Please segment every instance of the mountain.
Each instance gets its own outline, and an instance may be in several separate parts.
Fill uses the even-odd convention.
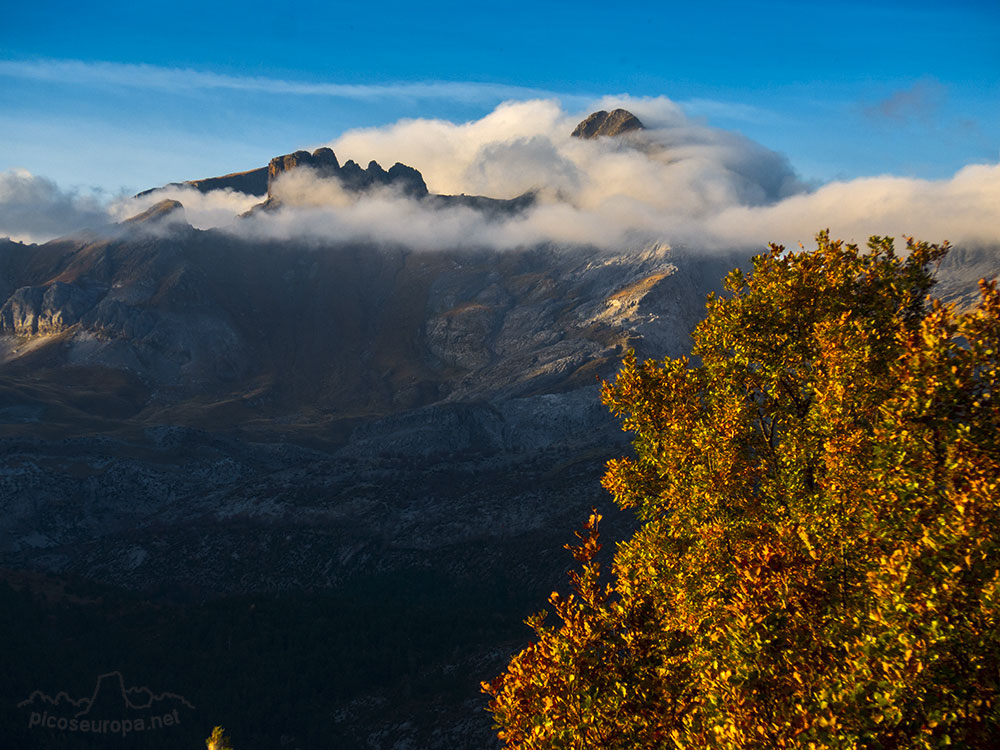
[[[0,473],[5,501],[0,543],[6,563],[21,567],[75,573],[143,590],[171,581],[215,593],[296,588],[311,565],[324,569],[324,586],[362,570],[368,557],[347,551],[374,544],[381,558],[431,559],[435,545],[514,543],[519,528],[534,533],[554,511],[568,521],[591,501],[543,504],[525,518],[516,518],[538,488],[509,481],[518,465],[545,473],[545,450],[571,458],[590,450],[621,451],[617,428],[597,399],[597,378],[611,376],[627,347],[650,355],[683,354],[706,293],[733,260],[677,256],[664,246],[617,254],[590,248],[417,252],[401,247],[252,241],[179,223],[180,207],[162,203],[114,237],[72,237],[29,249],[14,242],[0,248],[9,293],[0,311],[0,442],[19,468]],[[274,524],[310,535],[327,523],[338,564],[324,551],[314,559],[242,558],[251,537],[272,536]],[[205,580],[200,546],[206,523],[217,524],[213,542],[235,552],[210,562],[214,574]],[[485,487],[472,486],[477,471],[496,476],[504,489],[486,516],[475,504]],[[411,498],[405,486],[428,482],[434,471],[438,491]],[[145,222],[173,218],[167,232],[148,232]],[[259,576],[247,575],[247,564],[266,566]],[[595,483],[585,497],[602,496]],[[419,506],[421,520],[405,520]]]
[[[598,378],[611,376],[630,346],[649,356],[684,353],[707,292],[734,262],[733,258],[685,256],[660,245],[615,253],[593,247],[418,251],[402,246],[336,241],[267,241],[190,227],[179,202],[167,199],[108,232],[72,235],[38,246],[0,242],[0,566],[112,587],[133,604],[78,604],[66,613],[70,633],[81,608],[103,612],[104,628],[123,619],[163,640],[197,611],[197,632],[225,631],[248,596],[263,610],[273,601],[302,618],[331,618],[326,602],[348,601],[361,620],[345,622],[329,649],[348,648],[366,633],[382,633],[373,649],[330,652],[356,685],[304,717],[308,702],[288,701],[281,723],[313,722],[316,731],[343,732],[345,746],[390,747],[406,739],[428,747],[479,747],[492,735],[476,685],[497,670],[528,634],[521,622],[563,578],[571,532],[594,504],[607,510],[609,535],[629,529],[629,517],[613,513],[598,482],[604,461],[625,451],[624,436],[598,398]],[[194,691],[199,660],[228,660],[184,635],[184,654],[168,684],[198,704],[249,726],[273,701],[285,676],[248,685],[250,671],[230,677],[241,698],[221,684],[206,695]],[[280,675],[310,641],[280,641],[253,651]],[[133,636],[112,630],[89,651],[115,654]],[[428,195],[418,201],[483,200],[480,210],[508,210],[488,198]],[[395,652],[408,654],[384,673],[371,666]],[[298,625],[276,612],[266,621],[283,633]],[[422,630],[397,643],[400,617]],[[24,697],[32,689],[30,664],[15,685]],[[303,168],[307,160],[282,158],[275,171]],[[262,747],[279,741],[275,726],[261,728]],[[314,676],[299,689],[323,695],[322,679]],[[141,645],[128,673],[144,674]],[[233,655],[257,638],[248,630]],[[335,728],[319,717],[343,716]]]
[[[571,561],[563,547],[594,505],[604,513],[607,550],[632,527],[629,515],[615,511],[598,482],[606,460],[628,451],[627,439],[599,399],[599,379],[612,377],[627,348],[646,358],[684,355],[707,296],[747,254],[686,252],[657,245],[618,250],[541,244],[508,251],[449,249],[419,251],[404,245],[340,240],[265,240],[236,232],[192,228],[179,201],[168,197],[107,232],[74,234],[39,246],[0,240],[0,564],[0,605],[16,656],[7,686],[10,707],[34,690],[38,663],[74,663],[73,685],[126,663],[130,677],[176,690],[200,709],[197,721],[257,738],[237,747],[324,746],[467,748],[490,746],[492,733],[478,690],[530,636],[521,623],[563,579]],[[281,210],[276,181],[302,168],[365,199],[371,189],[399,190],[434,208],[460,204],[488,213],[527,211],[535,198],[433,195],[415,168],[341,163],[329,148],[277,157],[261,170],[186,183],[202,191],[250,184],[264,211]],[[617,110],[589,116],[574,134],[613,137],[642,127],[630,113]],[[995,267],[993,255],[972,252],[942,269],[951,298],[968,299],[967,267]]]
[[[334,243],[324,246],[246,240],[217,231],[196,231],[184,222],[177,202],[159,204],[128,223],[119,237],[68,237],[31,250],[12,242],[0,250],[0,262],[8,267],[6,299],[0,309],[3,372],[19,374],[31,369],[34,380],[66,369],[113,369],[145,384],[151,395],[136,408],[173,409],[193,397],[246,401],[252,391],[256,413],[308,408],[362,416],[500,394],[509,397],[568,390],[610,373],[624,348],[642,340],[647,351],[683,352],[687,331],[697,316],[706,281],[731,263],[722,259],[693,260],[681,271],[665,246],[615,254],[594,249],[533,248],[506,252],[470,251],[415,252],[405,248]],[[172,223],[167,235],[146,231],[152,221]],[[203,414],[194,421],[211,428],[212,420]]]

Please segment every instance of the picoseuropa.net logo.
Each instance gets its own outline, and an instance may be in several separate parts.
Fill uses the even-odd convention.
[[[39,690],[34,691],[27,699],[18,703],[17,707],[28,712],[28,728],[43,729],[62,731],[125,736],[131,733],[162,729],[180,724],[183,710],[195,707],[181,695],[169,692],[155,693],[147,687],[126,687],[122,673],[116,671],[98,676],[93,693],[90,697],[72,698],[63,690],[53,697]]]

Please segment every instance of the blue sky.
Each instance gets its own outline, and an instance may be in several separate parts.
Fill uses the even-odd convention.
[[[649,2],[449,3],[376,2],[284,6],[275,2],[212,3],[183,1],[167,3],[4,3],[0,11],[0,172],[18,167],[76,189],[100,188],[110,194],[263,165],[273,155],[334,140],[345,130],[417,117],[464,121],[482,117],[503,100],[556,96],[567,112],[584,111],[605,95],[666,96],[711,125],[739,132],[787,156],[800,176],[813,183],[881,174],[942,179],[967,164],[998,162],[1000,146],[1000,5],[996,2],[723,2],[696,4]]]

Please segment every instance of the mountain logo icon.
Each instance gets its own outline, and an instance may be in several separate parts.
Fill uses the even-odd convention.
[[[148,687],[127,687],[120,671],[112,671],[98,676],[91,695],[77,698],[72,697],[64,690],[52,696],[40,690],[35,690],[24,700],[18,703],[16,707],[29,712],[28,728],[51,729],[63,731],[126,735],[133,732],[142,732],[176,725],[181,723],[181,710],[195,708],[184,696],[171,692],[155,692]]]

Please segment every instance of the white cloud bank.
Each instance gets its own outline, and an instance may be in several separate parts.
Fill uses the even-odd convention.
[[[173,185],[138,198],[122,198],[110,204],[107,210],[113,221],[120,222],[146,210],[155,204],[166,199],[178,200],[184,207],[185,219],[192,226],[198,229],[210,229],[214,228],[235,230],[239,222],[239,216],[261,201],[260,197],[244,194],[228,189],[203,193],[192,187]]]
[[[203,195],[187,188],[116,203],[105,209],[116,220],[135,213],[166,196],[184,203],[189,221],[198,228],[217,227],[264,237],[327,240],[361,239],[405,244],[420,249],[478,246],[505,248],[548,242],[621,248],[661,241],[693,249],[752,248],[774,241],[787,245],[810,241],[817,230],[829,227],[834,236],[860,242],[870,235],[911,235],[934,242],[1000,244],[1000,165],[973,165],[942,181],[885,176],[832,183],[812,189],[802,183],[784,157],[736,133],[715,129],[688,117],[680,106],[664,98],[638,99],[620,97],[599,102],[601,108],[625,107],[639,116],[648,130],[622,138],[583,140],[568,135],[583,114],[567,112],[553,99],[502,104],[483,119],[460,124],[439,120],[405,120],[388,127],[349,131],[331,144],[340,160],[377,161],[386,168],[398,161],[420,169],[431,192],[511,198],[530,190],[539,196],[533,208],[514,216],[489,216],[463,206],[440,209],[387,190],[357,198],[306,170],[291,171],[276,186],[286,205],[277,211],[236,220],[256,199],[226,191]],[[40,218],[29,228],[31,192],[18,196],[17,190],[0,192],[0,233],[13,233],[4,222],[20,220],[22,234],[42,234],[46,223]],[[71,212],[53,210],[65,227]],[[17,183],[8,173],[0,176],[0,186]],[[38,206],[67,204],[52,198]]]
[[[925,180],[885,176],[830,183],[808,194],[798,195],[768,206],[760,207],[733,206],[713,217],[707,225],[708,234],[718,246],[737,243],[741,238],[781,240],[785,244],[810,239],[818,228],[830,226],[832,235],[859,242],[874,234],[896,236],[908,235],[934,242],[948,240],[957,245],[1000,245],[1000,164],[967,166],[947,180]]]

